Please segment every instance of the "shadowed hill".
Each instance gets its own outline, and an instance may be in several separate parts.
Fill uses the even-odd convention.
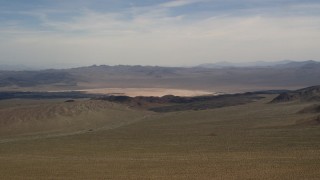
[[[169,95],[161,97],[139,97],[117,96],[107,96],[99,98],[94,98],[98,100],[102,100],[124,104],[134,107],[142,108],[157,112],[172,112],[176,111],[197,110],[202,110],[219,108],[223,107],[239,105],[248,103],[264,98],[258,95],[260,94],[250,93],[246,93],[242,94],[223,95],[215,96],[208,96],[186,97],[182,97]]]
[[[294,91],[283,93],[278,96],[274,99],[273,98],[272,103],[286,102],[298,100],[296,101],[320,101],[320,86],[313,86],[311,87],[305,88]]]

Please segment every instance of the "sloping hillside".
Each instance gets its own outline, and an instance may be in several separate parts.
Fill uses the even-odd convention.
[[[296,101],[294,100],[301,101],[320,101],[320,86],[314,86],[306,88],[305,88],[294,91],[283,93],[278,96],[274,99],[271,101],[274,103],[283,102]]]
[[[58,100],[4,100],[0,101],[0,136],[5,137],[13,136],[45,134],[48,135],[54,133],[55,135],[73,133],[92,131],[106,127],[108,129],[132,123],[142,118],[148,114],[148,112],[131,110],[121,105],[103,101],[80,100],[72,101],[67,101],[56,99]]]

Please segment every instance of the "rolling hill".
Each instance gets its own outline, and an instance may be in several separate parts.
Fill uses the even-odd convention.
[[[127,108],[123,105],[111,103],[106,101],[90,100],[81,99],[77,100],[53,99],[49,100],[45,99],[31,100],[26,100],[13,99],[9,100],[4,100],[0,101],[0,138],[11,138],[11,140],[32,136],[35,137],[40,137],[63,136],[94,131],[98,129],[110,129],[129,124],[144,118],[150,112],[139,111]]]

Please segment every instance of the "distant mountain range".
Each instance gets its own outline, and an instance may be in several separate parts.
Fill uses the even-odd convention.
[[[14,65],[0,64],[0,70],[7,71],[15,71],[30,70],[36,70],[36,68],[31,68],[27,66],[21,65]]]
[[[44,65],[46,64],[39,65],[41,64],[33,65],[27,65],[15,64],[11,64],[5,63],[7,64],[0,64],[0,71],[34,71],[38,70],[53,69],[59,69],[64,68],[62,69],[76,67],[78,66],[74,64],[64,63],[58,64],[60,63],[52,64]]]
[[[215,63],[207,63],[198,65],[197,67],[210,68],[218,68],[237,67],[269,67],[273,66],[286,67],[290,67],[299,66],[307,64],[320,63],[317,61],[312,60],[304,61],[300,61],[285,60],[281,61],[269,62],[265,61],[247,62],[243,62],[239,63],[231,62],[224,61]]]
[[[269,67],[273,66],[286,67],[291,67],[304,65],[309,64],[319,63],[319,61],[311,60],[303,61],[284,60],[280,61],[266,61],[244,62],[232,62],[224,61],[213,63],[206,63],[195,66],[195,67],[210,68],[221,68],[240,67]],[[13,64],[0,64],[0,71],[27,71],[51,69],[61,69],[58,67],[64,67],[63,69],[75,67],[77,67],[76,65],[72,64],[67,64],[63,65],[61,64],[57,64],[50,66],[44,66],[39,65],[34,67],[32,66]],[[115,66],[109,66],[112,67],[153,67],[151,66],[131,65],[119,65]],[[101,65],[102,67],[106,67],[108,65]],[[97,65],[93,65],[92,67],[98,67]],[[160,67],[158,66],[153,66],[156,67]]]
[[[95,65],[91,66],[67,69],[58,69],[31,71],[0,71],[0,90],[8,90],[12,89],[17,90],[70,90],[96,88],[165,88],[190,89],[211,90],[214,92],[238,92],[277,89],[295,89],[309,86],[320,85],[320,62],[310,60],[301,62],[287,61],[278,62],[277,64],[258,63],[254,66],[243,66],[239,67],[231,66],[210,68],[202,66],[185,68],[181,67],[138,66],[119,65],[115,66],[102,65],[98,66]]]

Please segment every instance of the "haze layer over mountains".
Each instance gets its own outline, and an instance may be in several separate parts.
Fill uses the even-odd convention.
[[[290,62],[281,62],[262,65],[242,67],[235,65],[230,65],[223,67],[220,65],[203,65],[195,67],[180,67],[138,66],[118,65],[119,66],[98,65],[67,69],[53,69],[33,71],[0,71],[0,90],[13,90],[19,88],[19,90],[75,90],[97,88],[163,88],[190,89],[209,90],[217,92],[238,92],[259,90],[282,89],[295,89],[320,84],[320,63],[316,61]]]

